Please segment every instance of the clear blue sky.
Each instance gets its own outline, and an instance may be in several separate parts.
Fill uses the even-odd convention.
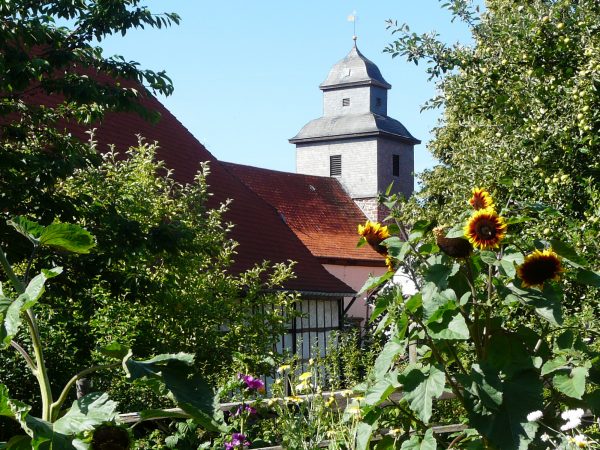
[[[362,53],[376,64],[392,87],[389,93],[388,114],[403,123],[413,135],[424,142],[415,149],[415,171],[433,166],[434,161],[425,149],[440,112],[420,112],[421,105],[434,94],[435,87],[427,78],[424,67],[408,63],[400,57],[393,59],[381,50],[394,39],[384,25],[389,18],[408,23],[412,30],[420,33],[437,30],[445,42],[470,42],[467,28],[460,22],[450,23],[451,15],[435,0],[352,0],[332,0],[258,1],[230,0],[211,2],[196,0],[151,1],[147,3],[154,12],[170,11],[179,13],[183,20],[180,26],[161,30],[145,30],[109,39],[101,43],[107,54],[118,54],[141,63],[144,68],[167,71],[175,86],[174,95],[160,100],[218,159],[278,170],[295,171],[295,147],[287,142],[302,126],[322,114],[322,93],[317,87],[326,77],[330,68],[351,50],[353,29],[346,17],[356,9],[358,46]]]

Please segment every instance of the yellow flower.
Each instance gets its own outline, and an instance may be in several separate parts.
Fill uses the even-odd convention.
[[[471,217],[464,228],[464,232],[465,236],[473,246],[483,249],[489,249],[497,247],[506,234],[507,226],[503,218],[496,213],[492,208],[477,210]]]
[[[537,250],[526,256],[523,264],[517,267],[517,273],[522,282],[523,286],[527,287],[538,286],[542,287],[544,282],[551,280],[558,280],[560,274],[563,270],[559,256],[550,249],[541,251]]]
[[[313,358],[310,358],[308,362],[309,366],[310,366],[314,365],[314,361],[315,362]]]
[[[345,390],[341,392],[341,395],[344,397],[350,397],[352,395],[353,391],[351,390]]]
[[[288,364],[280,366],[277,370],[278,373],[282,373],[286,371],[290,370],[290,365],[286,365]]]
[[[304,372],[298,377],[300,381],[305,381],[311,378],[312,377],[312,373],[310,372]]]
[[[395,429],[390,429],[388,432],[389,435],[394,438],[401,434],[402,433],[402,429],[398,428],[393,428]]]
[[[480,188],[474,188],[472,191],[472,196],[469,201],[469,204],[476,210],[478,210],[490,208],[494,208],[493,200],[489,192],[484,189]]]
[[[360,415],[360,413],[361,411],[359,406],[357,405],[350,405],[346,408],[346,412],[349,414],[356,415]]]
[[[379,223],[367,220],[365,225],[358,225],[358,234],[364,238],[374,250],[383,255],[387,255],[387,248],[383,245],[381,243],[390,236],[387,225],[386,227]]]
[[[589,443],[584,435],[579,434],[579,435],[574,436],[569,438],[569,442],[570,442],[579,448],[587,448]]]
[[[335,402],[335,398],[334,396],[330,396],[325,403],[326,406],[329,407]]]
[[[393,258],[388,255],[385,259],[385,263],[388,269],[388,271],[394,271],[395,269],[394,265],[395,266]]]
[[[296,395],[293,396],[285,397],[286,402],[294,403],[298,404],[303,402],[303,398],[298,396],[294,396]]]
[[[306,390],[309,389],[309,385],[305,382],[300,382],[296,387],[296,391],[301,392]]]

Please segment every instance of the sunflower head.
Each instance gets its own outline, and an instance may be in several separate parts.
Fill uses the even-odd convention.
[[[563,270],[559,256],[550,249],[541,251],[537,250],[526,256],[523,264],[517,267],[517,273],[522,282],[523,286],[528,287],[537,286],[542,287],[544,283],[549,280],[558,280],[560,274]]]
[[[358,225],[358,234],[364,238],[374,250],[383,255],[387,255],[387,248],[383,245],[381,243],[390,236],[387,226],[384,226],[380,223],[367,220],[365,225]]]
[[[493,200],[489,192],[484,189],[480,188],[474,188],[472,191],[472,196],[469,201],[469,204],[476,210],[486,209],[490,208],[494,208]]]
[[[491,208],[476,210],[465,226],[464,231],[465,236],[473,246],[482,249],[487,249],[496,248],[504,237],[506,233],[507,226],[503,218],[497,214],[498,213]]]

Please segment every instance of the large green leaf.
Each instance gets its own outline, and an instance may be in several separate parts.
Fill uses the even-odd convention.
[[[385,345],[375,361],[374,366],[374,373],[377,378],[379,378],[385,374],[390,368],[397,355],[405,353],[406,347],[406,341],[398,339],[394,336],[392,337]]]
[[[375,406],[385,401],[396,389],[400,387],[400,383],[398,381],[398,375],[396,372],[392,372],[379,379],[365,391],[365,398],[364,403],[370,407]]]
[[[29,448],[33,450],[80,450],[83,448],[72,436],[68,436],[54,431],[51,423],[42,420],[29,415],[30,406],[16,400],[10,399],[6,386],[0,384],[0,416],[5,416],[18,422],[23,430],[31,439]],[[17,443],[21,446],[25,440],[20,440]]]
[[[465,320],[455,302],[449,302],[437,310],[429,319],[426,325],[429,331],[429,335],[436,340],[465,340],[469,338],[470,334]]]
[[[24,299],[20,297],[13,301],[5,297],[0,300],[0,338],[3,345],[5,347],[9,346],[11,341],[17,333],[22,322],[21,312],[24,304]]]
[[[562,293],[559,288],[546,283],[542,292],[536,289],[530,289],[521,287],[518,280],[515,280],[515,285],[509,286],[509,289],[520,302],[534,309],[537,314],[551,324],[555,326],[561,325],[563,321],[561,302],[562,297]]]
[[[588,264],[586,260],[578,254],[574,248],[567,244],[557,239],[552,239],[551,244],[553,251],[564,259],[572,266],[577,268],[586,267]]]
[[[410,439],[402,443],[401,450],[437,450],[437,443],[433,435],[433,429],[428,429],[422,439],[419,435],[413,435]]]
[[[502,395],[502,403],[495,409],[479,409],[469,405],[469,423],[488,439],[494,448],[505,449],[526,450],[533,439],[539,425],[537,422],[529,422],[526,417],[530,412],[542,409],[543,404],[542,400],[543,386],[536,371],[528,370],[519,373],[502,381],[501,389]]]
[[[593,271],[584,269],[580,269],[577,273],[577,280],[579,283],[598,288],[600,288],[600,273]]]
[[[585,392],[586,383],[586,379],[588,375],[589,369],[588,367],[576,367],[565,373],[562,371],[554,376],[552,381],[555,388],[566,395],[573,398],[580,399]]]
[[[29,283],[24,292],[21,296],[24,300],[23,309],[27,309],[33,306],[39,300],[45,289],[45,282],[49,279],[54,277],[62,273],[62,267],[55,267],[49,270],[43,269],[41,273],[34,277]]]
[[[362,421],[357,425],[356,430],[356,450],[368,450],[370,447],[371,438],[374,430],[378,428],[378,420],[383,410],[381,409],[374,409],[366,414]]]
[[[109,422],[115,419],[117,403],[109,399],[108,394],[104,393],[91,393],[75,401],[70,409],[60,418],[53,424],[54,432],[70,435],[75,435],[85,431],[92,430],[99,425],[105,422]]]
[[[427,366],[423,367],[414,365],[409,367],[400,375],[399,380],[403,386],[404,397],[409,403],[410,407],[419,417],[423,422],[427,423],[431,417],[432,413],[432,409],[433,399],[441,396],[444,390],[445,384],[445,374],[442,370],[435,366]]]
[[[8,225],[13,227],[21,234],[29,239],[33,244],[38,244],[39,238],[44,228],[43,226],[22,216],[17,216],[7,221]]]
[[[149,360],[143,361],[138,361],[131,359],[131,351],[124,360],[124,366],[129,379],[139,384],[143,384],[162,393],[166,391],[179,407],[187,413],[206,429],[210,431],[221,431],[225,430],[222,413],[219,408],[218,397],[212,388],[198,375],[192,373],[193,355],[184,353],[159,355]]]
[[[51,246],[63,250],[71,252],[84,254],[89,252],[95,245],[94,238],[88,231],[77,225],[64,223],[56,223],[45,227],[39,238],[40,245]]]

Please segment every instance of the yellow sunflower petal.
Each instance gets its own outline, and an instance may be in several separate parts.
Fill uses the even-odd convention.
[[[473,246],[482,249],[489,249],[496,248],[504,237],[506,233],[507,225],[502,217],[497,214],[492,208],[488,208],[475,211],[465,226],[464,231],[465,236]]]
[[[558,280],[561,272],[563,271],[560,257],[550,249],[541,251],[537,250],[526,256],[523,264],[517,267],[517,272],[518,276],[522,281],[523,286],[528,287],[539,286],[543,286],[544,282],[551,280]]]

